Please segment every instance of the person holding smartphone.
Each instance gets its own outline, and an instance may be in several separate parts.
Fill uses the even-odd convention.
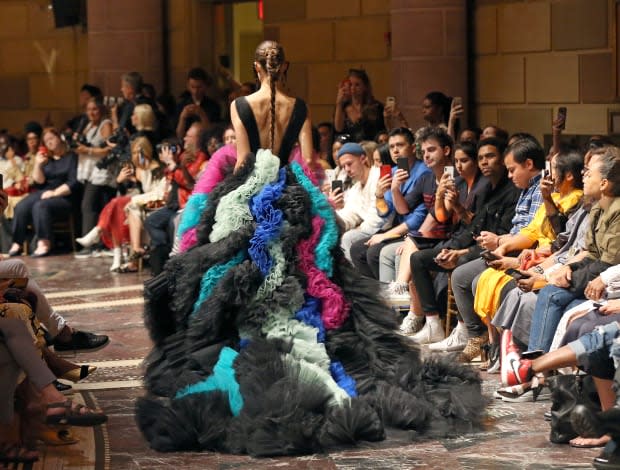
[[[187,88],[177,105],[177,117],[176,134],[178,139],[183,139],[187,131],[193,122],[199,121],[205,129],[209,129],[216,123],[220,122],[221,118],[221,109],[219,104],[207,95],[207,91],[213,84],[213,79],[204,69],[197,67],[189,71],[187,77]]]
[[[396,212],[392,188],[396,187],[402,196],[406,196],[409,192],[413,191],[417,183],[423,175],[430,172],[424,163],[416,158],[414,136],[408,128],[397,128],[391,131],[388,143],[392,159],[395,163],[400,158],[406,158],[409,165],[409,171],[394,168],[391,175],[386,175],[378,180],[375,197],[375,206],[378,214],[383,220],[385,225],[382,230],[372,236],[357,241],[352,244],[350,252],[353,263],[363,275],[371,278],[380,279],[379,262],[380,253],[385,246],[395,243],[400,242],[409,230],[417,230],[425,220],[427,210],[423,203],[405,215]],[[394,273],[387,281],[394,280]]]
[[[338,158],[347,174],[355,183],[347,192],[346,198],[344,197],[342,181],[336,180],[332,182],[332,189],[328,198],[344,226],[345,231],[341,240],[341,247],[347,259],[351,260],[350,250],[351,246],[355,241],[367,238],[378,232],[384,223],[383,219],[377,214],[375,207],[375,194],[379,177],[379,167],[368,167],[368,158],[362,146],[356,143],[345,143],[338,153]]]

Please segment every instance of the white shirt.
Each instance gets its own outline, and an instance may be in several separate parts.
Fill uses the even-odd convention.
[[[383,226],[384,220],[378,214],[375,206],[376,200],[376,188],[380,174],[380,168],[373,166],[370,171],[365,185],[363,187],[360,181],[356,182],[347,192],[347,196],[343,208],[338,210],[337,213],[344,223],[347,231],[356,228],[368,234],[374,234]]]

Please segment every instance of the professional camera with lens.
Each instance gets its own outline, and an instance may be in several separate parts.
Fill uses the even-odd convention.
[[[130,150],[129,139],[125,133],[121,130],[119,130],[107,140],[111,143],[116,144],[107,155],[96,163],[96,168],[105,169],[116,162],[123,163],[131,160],[131,154]]]
[[[82,145],[87,147],[91,147],[91,144],[87,142],[86,137],[82,134],[78,134],[71,132],[66,132],[61,135],[61,139],[65,142],[70,149],[75,150],[78,146]]]

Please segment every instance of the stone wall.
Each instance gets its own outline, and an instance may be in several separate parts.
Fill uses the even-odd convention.
[[[59,29],[55,28],[53,14],[47,7],[47,1],[8,0],[0,2],[0,128],[6,128],[13,132],[21,132],[24,122],[35,119],[43,123],[47,118],[56,124],[61,123],[74,114],[77,104],[79,86],[88,78],[88,36],[80,26]]]
[[[387,0],[265,0],[264,9],[265,38],[279,40],[284,46],[291,65],[288,76],[288,83],[293,93],[307,100],[310,106],[313,122],[332,119],[338,83],[345,77],[349,68],[364,68],[368,73],[372,83],[375,97],[383,102],[387,95],[393,94],[390,46],[387,39],[390,28],[390,6]]]
[[[512,132],[527,130],[539,137],[550,132],[550,124],[559,106],[567,106],[566,134],[608,134],[608,111],[620,109],[615,102],[614,40],[615,34],[615,2],[607,0],[515,1],[487,1],[478,1],[475,11],[475,54],[476,86],[475,101],[478,120],[481,125],[496,123]]]

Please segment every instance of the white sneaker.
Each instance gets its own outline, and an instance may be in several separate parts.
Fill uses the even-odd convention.
[[[424,324],[424,316],[420,316],[413,314],[410,310],[403,320],[400,326],[400,332],[405,335],[412,335],[416,333],[421,330]]]
[[[429,345],[429,350],[437,352],[443,352],[462,351],[466,346],[468,338],[466,327],[463,322],[458,322],[456,327],[454,328],[449,336],[441,341]]]
[[[95,226],[92,230],[82,237],[75,239],[79,244],[86,248],[88,248],[100,241],[101,231],[100,227]]]
[[[409,305],[410,301],[410,297],[408,283],[393,281],[385,288],[384,295],[385,298],[391,306],[398,306]]]
[[[426,344],[438,342],[444,339],[445,337],[441,323],[438,316],[427,316],[425,325],[419,332],[412,336],[412,339],[420,344]]]

